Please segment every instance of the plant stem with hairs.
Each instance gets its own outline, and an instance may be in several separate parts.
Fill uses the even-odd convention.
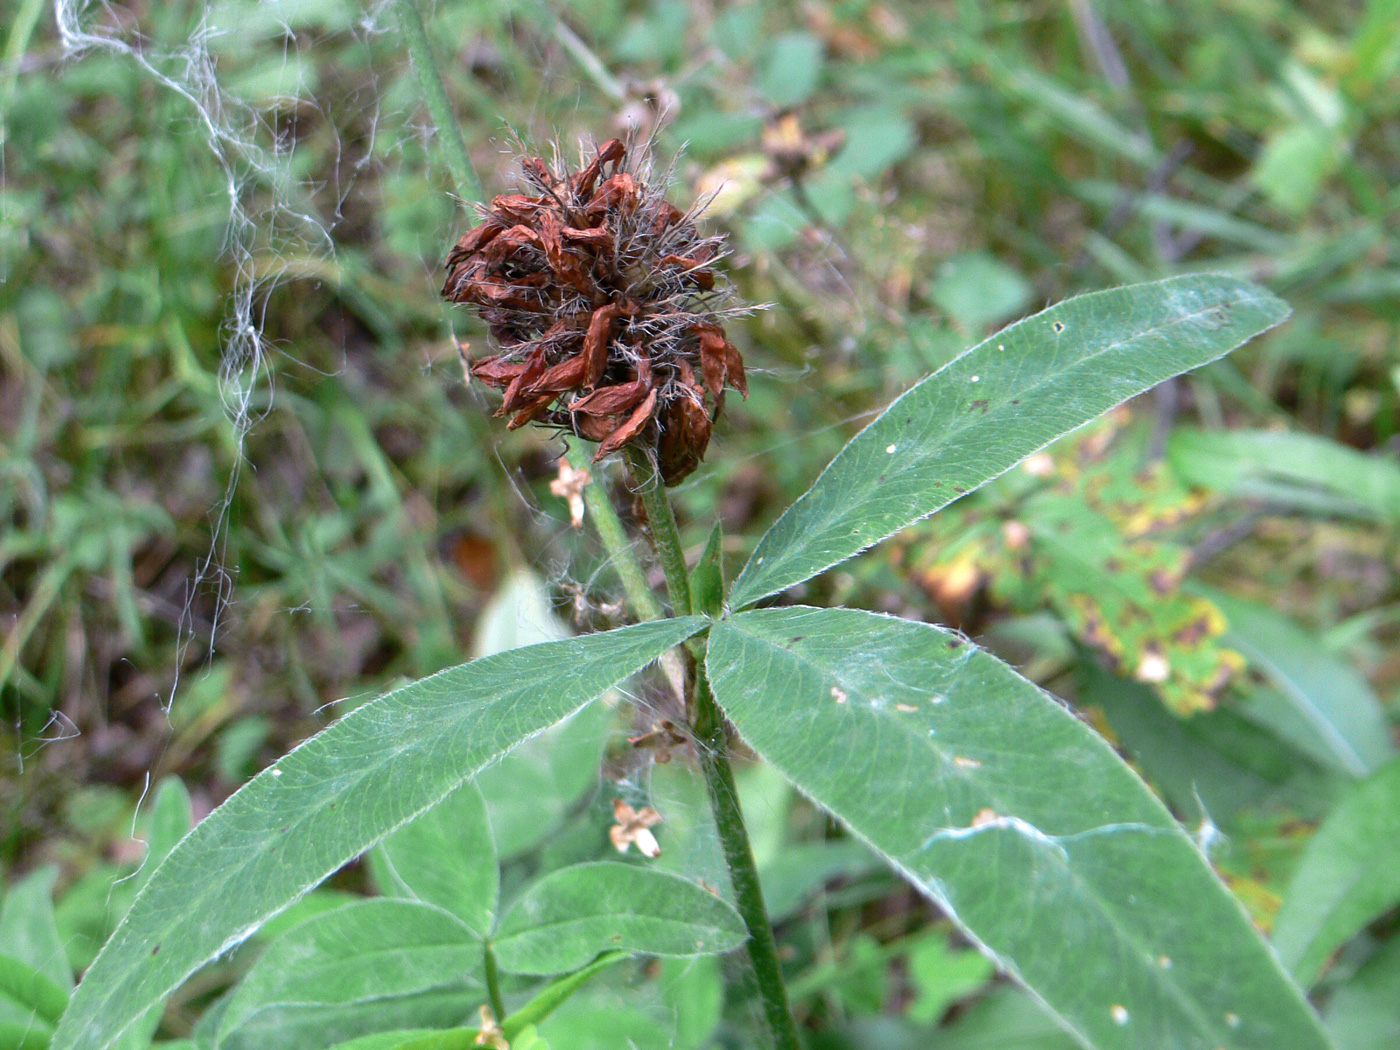
[[[747,948],[775,1046],[782,1050],[799,1050],[800,1042],[789,1006],[775,939],[765,906],[754,857],[739,804],[738,793],[728,753],[728,739],[723,717],[710,691],[702,651],[697,653],[694,674],[688,689],[688,714],[702,771],[734,892],[737,907],[749,933]],[[691,611],[689,579],[673,510],[654,462],[634,445],[623,449],[649,518],[651,539],[665,573],[674,615],[688,615]]]

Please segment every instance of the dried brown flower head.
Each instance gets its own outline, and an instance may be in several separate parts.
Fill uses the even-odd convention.
[[[595,460],[634,443],[654,451],[665,483],[674,484],[693,472],[703,457],[728,385],[748,396],[742,357],[725,336],[722,320],[734,312],[712,266],[723,250],[723,237],[701,235],[691,214],[665,200],[664,180],[654,181],[644,152],[615,139],[598,148],[592,161],[572,174],[531,155],[522,159],[526,192],[499,196],[481,210],[483,222],[463,235],[448,257],[444,298],[476,306],[500,351],[469,363],[470,374],[505,393],[498,415],[510,415],[509,428],[536,421],[600,443]]]

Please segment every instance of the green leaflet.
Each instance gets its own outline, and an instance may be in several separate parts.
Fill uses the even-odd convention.
[[[794,503],[762,538],[734,586],[729,602],[735,610],[804,580],[844,560],[1005,472],[1026,456],[1127,399],[1172,376],[1214,360],[1288,316],[1288,305],[1261,288],[1224,275],[1195,275],[1130,286],[1073,298],[1013,325],[965,353],[905,393],[842,450],[807,493]]]
[[[858,611],[785,608],[740,614],[711,629],[708,666],[716,697],[747,742],[945,909],[995,960],[1052,1008],[1087,1046],[1117,1050],[1310,1050],[1327,1046],[1316,1018],[1208,863],[1160,803],[1102,739],[1032,683],[963,639],[937,628]]]
[[[488,936],[495,917],[499,885],[499,868],[485,803],[475,783],[466,783],[437,805],[391,834],[376,850],[371,859],[381,890],[387,894],[419,900],[439,907],[455,915],[482,941]]]
[[[500,965],[506,971],[542,975],[564,973],[578,968],[603,951],[615,949],[656,955],[679,956],[714,954],[737,948],[747,938],[743,922],[731,905],[688,880],[672,874],[631,865],[603,862],[577,865],[555,871],[531,886],[502,920],[493,945]]]
[[[384,1001],[439,989],[481,985],[482,944],[470,929],[441,908],[416,901],[373,898],[313,917],[285,933],[270,944],[237,986],[218,1024],[218,1043],[260,1012],[287,1006],[302,1008],[372,1002],[382,1013]]]
[[[0,954],[0,1020],[18,1023],[32,1023],[50,1032],[61,1015],[68,1001],[68,991],[33,966],[5,954]]]
[[[153,875],[79,987],[55,1035],[52,1050],[104,1050],[147,1009],[203,963],[238,944],[333,871],[430,806],[522,740],[571,713],[704,626],[700,618],[682,618],[508,651],[439,673],[362,706],[258,775],[185,837]]]
[[[0,953],[27,964],[67,993],[73,986],[73,977],[55,921],[52,890],[59,872],[57,866],[43,866],[14,883],[4,895],[0,907]]]
[[[1400,464],[1391,456],[1363,453],[1329,439],[1304,433],[1255,430],[1213,431],[1185,428],[1173,432],[1167,450],[1177,472],[1188,482],[1238,496],[1259,498],[1289,507],[1382,522],[1400,520]]]

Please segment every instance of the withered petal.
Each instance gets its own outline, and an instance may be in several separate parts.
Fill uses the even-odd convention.
[[[602,442],[613,432],[617,425],[617,420],[609,417],[591,416],[577,416],[572,419],[572,425],[575,433],[582,438],[597,442]]]
[[[596,386],[603,376],[607,363],[607,351],[613,323],[622,309],[616,304],[607,304],[594,311],[585,337],[583,351],[587,364],[583,386],[590,388]]]
[[[726,378],[729,384],[739,391],[746,401],[748,394],[748,389],[744,364],[742,356],[734,346],[726,340],[725,344],[726,362]]]
[[[554,400],[557,395],[551,393],[539,396],[530,402],[507,423],[507,428],[513,430],[518,428],[536,419],[550,403]]]
[[[586,357],[581,353],[577,353],[551,366],[535,381],[531,384],[528,393],[532,394],[550,392],[555,395],[578,387],[584,376],[586,365]]]
[[[491,210],[515,223],[527,223],[535,217],[545,205],[545,198],[528,196],[523,194],[498,195],[492,202]]]
[[[498,414],[504,414],[515,410],[526,397],[525,391],[546,369],[545,355],[542,349],[535,349],[529,354],[519,375],[514,378],[506,390],[502,406]]]
[[[593,458],[594,462],[618,450],[638,435],[650,420],[655,410],[657,402],[657,391],[652,389],[645,400],[635,408],[627,420],[618,427],[602,442]]]
[[[543,188],[550,189],[556,189],[562,184],[562,180],[552,172],[541,158],[528,156],[522,159],[522,166],[528,177]]]
[[[569,185],[578,200],[592,196],[594,186],[605,164],[619,162],[625,155],[626,148],[622,140],[614,138],[600,146],[596,157],[589,165],[570,178]]]
[[[680,267],[684,272],[682,276],[692,281],[705,291],[713,290],[715,279],[713,271],[703,268],[703,264],[698,259],[673,255],[667,255],[660,260],[659,265]]]
[[[635,208],[639,196],[637,183],[629,172],[618,172],[603,182],[597,192],[584,208],[585,213],[591,216],[600,216],[610,207],[616,207],[625,212],[630,212]]]
[[[650,380],[638,380],[599,388],[568,405],[571,412],[597,416],[610,416],[617,415],[632,408],[653,388]]]
[[[494,355],[471,362],[470,367],[471,375],[492,386],[505,387],[525,370],[525,360],[508,360],[502,355]]]
[[[712,430],[711,422],[702,404],[688,397],[679,397],[669,405],[661,422],[661,430],[657,449],[659,466],[663,481],[668,486],[677,484],[696,469],[704,456]]]
[[[684,219],[685,213],[679,208],[669,202],[662,200],[657,209],[657,213],[652,223],[652,232],[658,234]]]
[[[610,247],[613,242],[613,233],[605,226],[598,226],[586,229],[564,226],[561,231],[564,239],[576,243],[605,247]]]
[[[498,235],[502,229],[500,225],[487,221],[466,231],[449,253],[446,264],[449,270],[455,268],[457,264],[478,251]]]

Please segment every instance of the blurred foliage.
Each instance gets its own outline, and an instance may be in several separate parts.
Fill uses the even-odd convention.
[[[1400,376],[1400,3],[1351,4],[824,0],[729,3],[605,0],[498,5],[436,0],[428,26],[484,184],[504,188],[518,139],[600,139],[638,123],[679,160],[677,199],[717,189],[710,220],[732,234],[732,279],[750,300],[774,304],[733,333],[754,373],[749,402],[731,401],[706,467],[678,493],[696,554],[718,514],[730,559],[741,554],[875,408],[991,330],[1051,300],[1115,283],[1207,268],[1254,276],[1295,305],[1290,325],[1031,461],[988,490],[794,594],[935,619],[977,634],[1082,706],[1199,834],[1259,922],[1272,921],[1317,825],[1393,755],[1399,672]],[[482,348],[485,333],[436,301],[441,256],[465,223],[419,108],[402,46],[384,9],[313,0],[146,3],[60,11],[143,55],[101,47],[66,55],[51,9],[31,0],[0,6],[0,679],[0,863],[13,877],[57,863],[57,923],[74,967],[83,967],[127,898],[133,809],[146,783],[180,773],[200,814],[325,719],[324,706],[460,660],[486,603],[525,565],[547,575],[556,614],[579,630],[614,620],[618,588],[599,551],[547,489],[560,443],[495,427],[480,391],[463,386],[457,340]],[[802,1014],[824,1047],[1068,1046],[1031,1003],[975,966],[929,911],[807,807],[770,787],[767,861]],[[1370,1047],[1395,1025],[1395,900],[1381,895],[1314,986],[1341,1046]],[[679,1017],[693,1046],[744,1021],[743,1003],[717,1021],[715,976],[667,971],[607,977],[569,1007],[619,1031]],[[544,823],[523,829],[520,848],[586,860],[607,806],[576,809],[573,784]],[[226,969],[168,1011],[166,1034],[186,1035]],[[611,746],[609,764],[645,802],[648,784]],[[609,996],[641,979],[651,990],[625,1014]],[[247,323],[260,334],[261,360],[237,357]],[[682,856],[703,867],[703,820]],[[683,779],[681,755],[654,783]]]

